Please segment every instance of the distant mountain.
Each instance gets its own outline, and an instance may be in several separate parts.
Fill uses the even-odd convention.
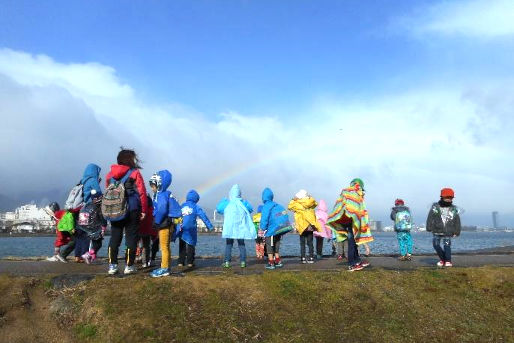
[[[11,196],[7,196],[0,193],[0,212],[12,211],[18,207],[22,205],[33,203],[39,207],[43,207],[47,205],[51,202],[56,201],[62,206],[67,196],[68,191],[63,189],[62,190],[55,189],[51,190],[34,192],[26,192],[18,194]]]

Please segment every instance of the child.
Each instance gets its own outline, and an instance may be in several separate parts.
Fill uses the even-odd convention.
[[[158,231],[161,253],[162,254],[161,267],[156,269],[151,272],[151,277],[160,277],[170,275],[171,254],[170,247],[170,239],[175,230],[175,219],[181,217],[180,206],[176,200],[168,189],[172,181],[172,174],[167,170],[161,170],[152,176],[149,183],[154,194],[153,199],[153,212],[154,220],[153,227]]]
[[[65,210],[60,210],[60,207],[57,202],[53,202],[44,209],[54,219],[56,227],[56,238],[54,244],[54,255],[46,260],[53,262],[59,261],[62,262],[67,262],[66,258],[74,249],[75,244],[74,237],[74,219],[73,214]]]
[[[217,212],[224,215],[224,220],[222,234],[222,238],[226,239],[225,259],[222,266],[225,268],[230,268],[231,254],[234,242],[234,240],[237,240],[240,253],[240,264],[241,268],[246,268],[246,258],[245,239],[255,240],[257,236],[250,213],[253,212],[252,206],[245,200],[241,198],[241,191],[239,185],[235,184],[232,187],[229,193],[229,199],[224,198],[217,205]]]
[[[390,217],[394,222],[394,229],[397,234],[398,243],[399,245],[400,254],[399,261],[411,261],[412,249],[413,245],[410,231],[412,228],[412,218],[410,210],[404,203],[403,199],[395,199],[395,207],[393,207]]]
[[[321,228],[320,232],[317,231],[313,233],[316,238],[316,249],[317,259],[321,259],[323,255],[322,250],[323,252],[323,240],[324,238],[328,240],[332,239],[332,230],[325,225],[327,221],[328,217],[327,208],[326,202],[324,200],[320,200],[319,204],[315,212],[315,214]]]
[[[317,203],[305,190],[300,190],[289,203],[288,208],[289,210],[294,212],[295,225],[296,229],[300,235],[301,259],[301,263],[314,263],[313,234],[314,231],[321,231],[321,227],[316,219],[315,210]],[[309,249],[309,260],[306,259],[305,250],[305,245],[306,241]]]
[[[368,213],[364,201],[364,184],[361,179],[357,178],[352,180],[349,187],[342,190],[340,196],[337,200],[333,210],[328,219],[327,224],[339,234],[346,236],[348,241],[348,271],[357,271],[369,266],[369,262],[360,260],[358,249],[358,245],[369,242],[373,240],[368,223]]]
[[[283,267],[283,264],[280,258],[279,250],[281,237],[286,233],[292,230],[287,213],[284,207],[273,201],[274,195],[271,189],[265,188],[262,193],[262,199],[263,203],[262,210],[262,214],[260,224],[260,229],[265,232],[266,249],[268,256],[268,263],[265,269],[272,269]]]
[[[194,265],[195,249],[197,241],[197,218],[199,217],[205,224],[209,231],[213,231],[213,226],[204,212],[197,204],[200,198],[199,194],[194,189],[188,192],[186,198],[186,202],[181,205],[182,220],[179,244],[179,257],[178,266],[183,267],[187,259],[187,267],[191,269]]]
[[[461,227],[460,217],[458,208],[452,203],[454,196],[454,191],[450,188],[442,188],[439,202],[433,204],[428,215],[426,227],[427,232],[433,232],[433,246],[438,255],[440,260],[437,264],[438,267],[452,267],[453,265],[451,261],[451,238],[460,235]],[[444,250],[440,246],[441,240],[443,240]]]
[[[259,205],[256,213],[252,217],[255,228],[256,229],[257,237],[255,241],[256,243],[256,256],[258,260],[262,260],[264,258],[265,250],[265,235],[264,231],[260,229],[260,225],[262,214],[262,205]]]
[[[91,190],[90,201],[80,210],[79,215],[77,230],[86,235],[90,241],[90,244],[87,251],[81,256],[84,261],[89,264],[95,261],[97,257],[97,254],[101,247],[107,223],[101,212],[102,195],[94,190]]]
[[[139,231],[139,236],[142,243],[142,250],[140,250],[140,255],[142,256],[144,252],[143,268],[152,266],[153,261],[151,258],[151,243],[157,235],[157,231],[153,227],[153,220],[154,222],[153,213],[153,207],[152,198],[147,194],[148,203],[148,207],[147,211],[148,215],[140,222]],[[158,245],[155,246],[158,247]]]

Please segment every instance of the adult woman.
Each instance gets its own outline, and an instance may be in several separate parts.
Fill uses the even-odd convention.
[[[118,273],[118,252],[123,236],[123,232],[125,232],[125,241],[127,248],[127,259],[124,274],[130,274],[136,272],[135,261],[139,224],[140,220],[144,219],[148,208],[146,190],[144,181],[139,169],[141,169],[137,155],[135,151],[122,148],[117,157],[117,164],[112,165],[110,171],[106,177],[106,188],[112,183],[125,180],[124,185],[128,203],[128,213],[123,219],[116,221],[111,221],[111,236],[109,244],[109,267],[108,274],[112,275]]]

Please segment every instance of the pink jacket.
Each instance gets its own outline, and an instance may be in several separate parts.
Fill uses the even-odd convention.
[[[318,223],[319,222],[322,229],[321,232],[314,231],[314,236],[322,237],[324,238],[331,239],[332,237],[332,230],[328,227],[325,225],[328,219],[328,215],[326,202],[324,200],[320,200],[317,208],[315,212]]]

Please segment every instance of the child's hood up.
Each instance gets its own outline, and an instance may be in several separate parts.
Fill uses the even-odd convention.
[[[160,176],[161,180],[161,184],[158,190],[160,192],[166,191],[168,189],[172,182],[172,173],[167,170],[162,170],[157,173]]]
[[[82,182],[83,184],[86,180],[91,178],[95,180],[98,180],[101,170],[101,169],[98,165],[91,163],[92,164],[88,164],[85,169],[83,175]]]
[[[238,184],[236,184],[232,186],[229,193],[229,198],[230,200],[234,200],[238,198],[241,198],[241,192],[240,188]]]
[[[186,197],[186,201],[192,202],[197,204],[200,198],[200,197],[196,190],[190,190],[187,195]]]
[[[262,195],[262,199],[263,203],[267,203],[268,202],[273,201],[274,197],[274,195],[271,189],[267,187],[263,190]]]

